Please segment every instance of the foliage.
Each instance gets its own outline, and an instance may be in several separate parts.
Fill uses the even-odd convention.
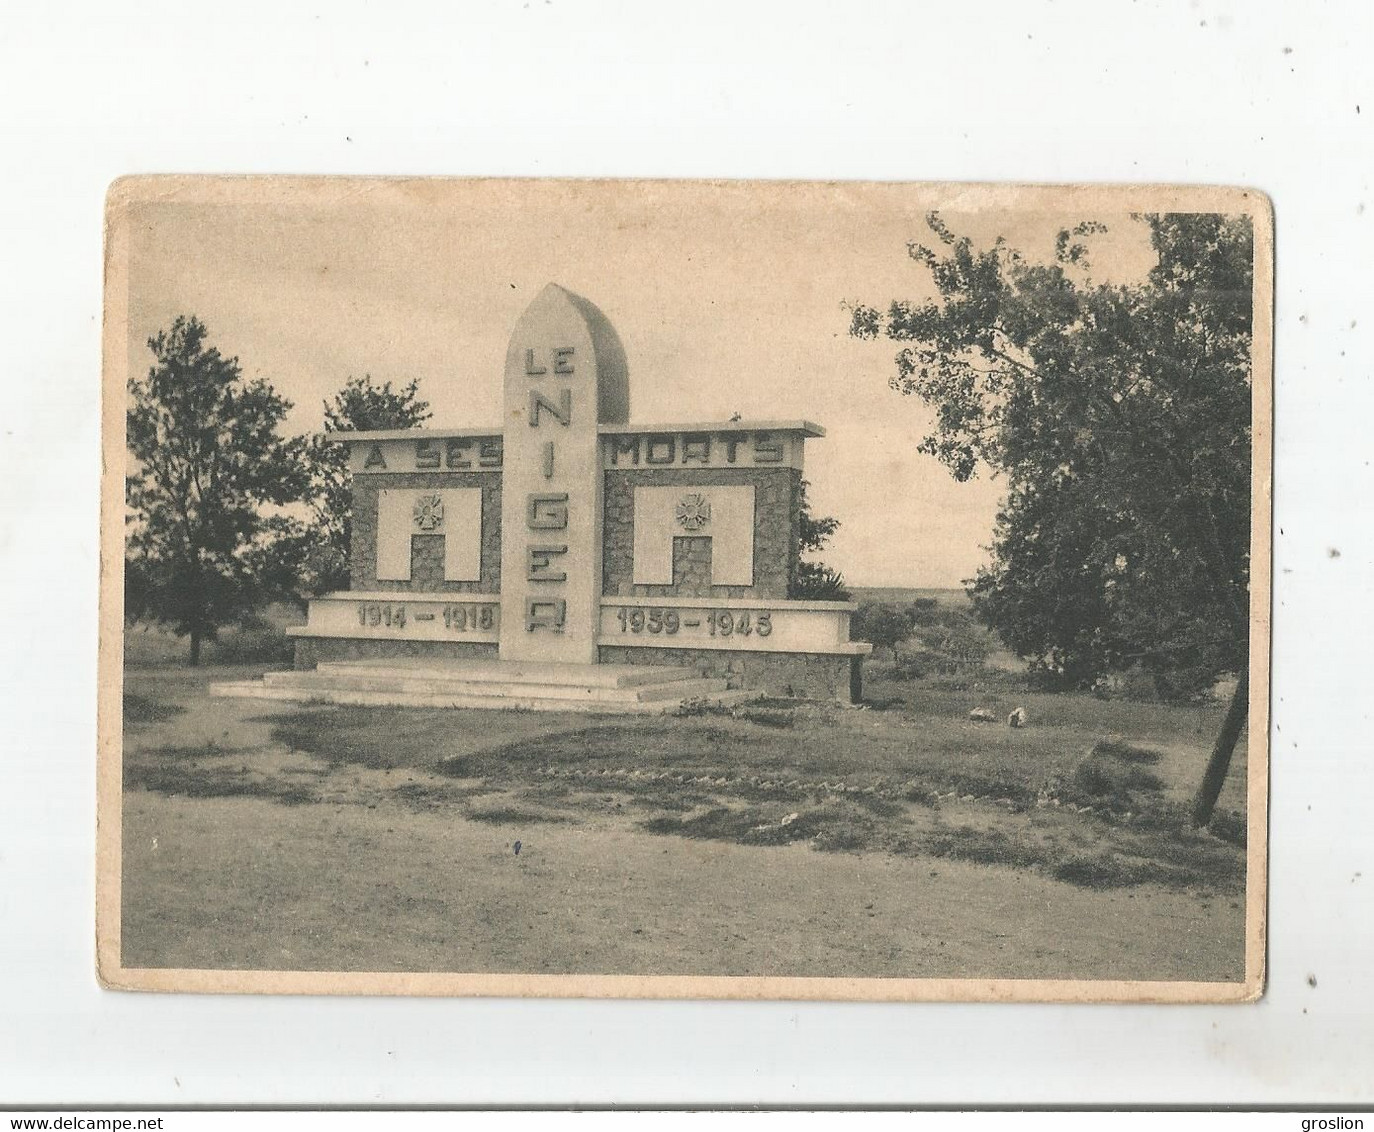
[[[190,638],[190,663],[199,663],[201,642],[257,603],[275,595],[280,578],[272,567],[274,542],[293,533],[292,520],[262,510],[298,501],[306,487],[300,439],[283,439],[277,431],[290,406],[265,380],[245,381],[237,361],[206,345],[207,329],[195,316],[182,316],[147,343],[156,360],[145,379],[130,380],[126,438],[133,464],[126,478],[127,529],[125,585],[127,618],[155,620]]]
[[[862,601],[851,618],[850,629],[851,639],[870,642],[875,648],[886,648],[891,649],[895,660],[897,646],[910,636],[913,626],[911,614],[900,606],[882,602]]]
[[[1209,821],[1247,712],[1253,234],[1250,219],[1212,214],[1144,215],[1157,261],[1142,283],[1094,283],[1085,242],[1104,227],[1091,221],[1059,233],[1053,263],[1032,263],[1001,240],[980,253],[933,214],[927,218],[944,251],[911,244],[908,253],[929,270],[940,299],[921,303],[893,302],[885,315],[862,305],[852,311],[851,334],[901,341],[893,388],[918,396],[936,410],[936,428],[920,445],[964,481],[982,464],[1006,475],[1009,489],[994,532],[994,564],[978,573],[971,591],[977,610],[1017,652],[1068,683],[1082,684],[1105,672],[1138,665],[1155,674],[1161,691],[1174,697],[1199,690],[1227,671],[1241,676],[1194,802],[1193,822]]]
[[[1158,762],[1157,753],[1108,742],[1098,742],[1074,769],[1066,784],[1060,784],[1057,792],[1060,799],[1078,804],[1104,807],[1119,813],[1138,811],[1158,801],[1147,796],[1161,792],[1164,785],[1161,779],[1142,765],[1153,754]],[[1123,749],[1131,753],[1123,758],[1118,752]]]
[[[343,387],[322,406],[326,434],[311,437],[306,454],[311,477],[311,501],[314,517],[309,539],[301,546],[296,566],[306,592],[317,594],[349,587],[349,555],[353,498],[348,446],[328,439],[328,433],[417,427],[432,416],[429,404],[419,398],[417,379],[395,389],[390,382],[375,384],[370,374],[349,378]]]
[[[977,609],[1015,651],[1075,685],[1138,663],[1160,676],[1175,695],[1191,692],[1245,663],[1248,620],[1252,235],[1249,219],[1208,214],[1143,216],[1158,262],[1141,283],[1107,284],[1092,280],[1087,242],[1103,225],[1089,222],[1060,233],[1053,263],[1031,262],[1000,240],[981,252],[932,213],[928,220],[941,248],[911,245],[908,253],[931,273],[939,299],[853,309],[851,334],[868,339],[882,333],[901,344],[891,385],[935,409],[935,430],[920,443],[962,482],[983,466],[1006,476],[1008,491],[994,530],[994,564],[980,571],[970,590]]]
[[[912,600],[909,606],[912,621],[915,626],[933,625],[939,623],[943,612],[940,602],[935,597],[917,597]]]
[[[971,611],[965,608],[941,603],[931,598],[918,598],[909,604],[875,601],[863,601],[851,620],[851,638],[870,642],[877,648],[889,648],[896,665],[891,674],[901,680],[920,679],[934,675],[964,675],[982,671],[993,645],[988,630],[977,623]]]
[[[849,601],[850,596],[841,573],[822,563],[799,559],[789,587],[789,598],[795,600]],[[840,525],[839,519],[831,517],[818,517],[812,514],[808,497],[808,482],[802,479],[799,506],[799,547],[801,555],[823,551]]]
[[[849,601],[851,597],[842,574],[825,564],[799,561],[796,576],[789,590],[789,598],[794,600]]]
[[[229,665],[291,664],[294,658],[294,641],[284,631],[282,627],[257,612],[251,612],[239,620],[231,630],[221,634],[216,644],[214,663]]]
[[[907,613],[913,625],[909,640],[915,647],[906,659],[921,674],[955,675],[976,672],[983,668],[991,651],[988,631],[976,623],[971,610],[947,607],[924,613],[914,608]]]
[[[799,542],[802,553],[819,552],[824,549],[840,526],[839,520],[832,517],[817,517],[812,514],[808,497],[809,481],[801,480],[800,501]]]

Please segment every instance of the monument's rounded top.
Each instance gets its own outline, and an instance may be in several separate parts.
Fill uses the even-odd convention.
[[[556,337],[581,328],[591,340],[597,383],[598,422],[602,424],[622,424],[627,421],[629,408],[628,363],[622,342],[606,315],[591,301],[551,281],[539,293],[521,315],[512,334],[510,350],[524,352],[532,338]]]

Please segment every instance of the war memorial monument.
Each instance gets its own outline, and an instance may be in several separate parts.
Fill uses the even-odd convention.
[[[805,442],[825,435],[809,421],[632,424],[629,376],[624,347],[604,314],[592,302],[550,283],[513,328],[504,368],[504,421],[481,427],[340,433],[355,478],[349,589],[312,599],[306,624],[294,630],[295,670],[211,686],[216,694],[332,703],[612,711],[666,711],[695,700],[729,702],[765,695],[855,701],[860,697],[862,660],[872,646],[848,639],[853,604],[788,598],[798,563]]]
[[[1267,564],[1267,452],[1269,216],[1242,191],[1080,198],[1050,189],[1002,195],[937,186],[207,181],[151,178],[112,198],[107,370],[97,955],[105,986],[182,992],[1013,1001],[1242,1001],[1263,990],[1268,573],[1252,591],[1247,563]],[[957,351],[987,292],[1048,322],[1053,356],[1028,377],[1009,359]],[[265,485],[204,512],[243,520],[242,539],[189,543],[177,529],[179,467],[214,444],[222,483]],[[182,546],[208,550],[234,587],[202,663],[188,663],[176,582]],[[1035,650],[1017,629],[1032,614],[1055,647],[1177,650],[1167,667]],[[1158,263],[1217,263],[1223,278],[1180,320],[1178,278]],[[845,528],[824,556],[847,573],[856,602],[810,585],[831,513]],[[980,568],[1028,604],[991,619],[964,578]],[[957,438],[986,424],[1020,453],[939,448],[944,408]],[[997,523],[1027,476],[1026,538],[999,557]],[[1176,500],[1228,522],[1228,573]],[[272,451],[232,428],[240,396],[260,397]],[[938,390],[903,402],[902,367],[927,359]],[[1073,263],[1078,230],[1108,282]],[[922,217],[940,245],[911,266]],[[1216,475],[1203,484],[1189,470],[1202,452]],[[1068,667],[1099,659],[1092,685]],[[142,531],[171,517],[165,545]]]

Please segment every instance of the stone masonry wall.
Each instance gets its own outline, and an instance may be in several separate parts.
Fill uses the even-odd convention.
[[[789,468],[711,469],[614,469],[605,472],[603,595],[612,596],[668,597],[673,596],[773,599],[785,599],[799,556],[801,471]],[[710,539],[695,537],[674,538],[674,585],[635,585],[633,581],[634,488],[638,486],[712,486],[751,485],[755,487],[754,586],[709,585]]]
[[[695,649],[663,649],[644,647],[600,646],[599,658],[602,663],[686,666],[712,677],[726,678],[731,688],[757,690],[772,696],[857,702],[861,697],[861,656],[790,653],[774,653]]]
[[[371,660],[419,657],[429,659],[476,659],[497,660],[499,647],[494,643],[480,642],[417,641],[345,638],[298,638],[295,642],[294,668],[298,670],[314,669],[321,662],[352,660]]]
[[[671,592],[678,595],[698,597],[709,596],[711,592],[712,541],[709,537],[689,536],[678,536],[673,538],[673,582]],[[638,588],[646,590],[670,590],[667,586],[644,586]]]
[[[500,587],[501,519],[501,476],[495,473],[453,472],[420,472],[354,476],[354,500],[351,531],[351,589],[364,591],[435,592],[496,594]],[[384,489],[440,489],[482,487],[482,514],[481,581],[457,582],[443,580],[443,535],[423,535],[412,537],[411,580],[378,582],[376,575],[378,492]]]

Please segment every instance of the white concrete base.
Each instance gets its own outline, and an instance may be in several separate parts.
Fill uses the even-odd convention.
[[[757,692],[729,690],[724,679],[705,678],[692,669],[678,667],[408,659],[326,662],[313,671],[270,672],[261,679],[210,684],[210,693],[217,696],[356,705],[505,709],[648,714],[672,712],[689,699],[731,704],[759,697]]]

